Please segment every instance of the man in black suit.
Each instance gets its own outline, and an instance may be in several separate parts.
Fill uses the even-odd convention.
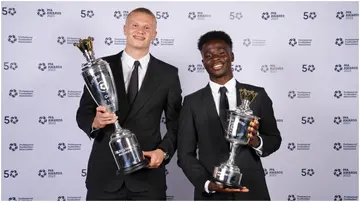
[[[109,63],[114,78],[118,96],[118,102],[119,110],[114,114],[109,113],[104,106],[97,106],[85,86],[76,117],[78,126],[94,141],[88,164],[88,169],[86,181],[86,186],[88,190],[86,200],[166,200],[166,188],[165,166],[170,160],[176,150],[177,142],[178,120],[180,112],[182,99],[181,94],[182,92],[178,75],[178,69],[156,58],[149,53],[150,42],[156,37],[156,19],[153,13],[145,8],[138,8],[129,13],[124,28],[124,33],[126,37],[126,49],[115,55],[102,58]],[[113,123],[118,119],[122,127],[128,129],[134,133],[145,156],[149,158],[149,168],[144,168],[128,175],[116,175],[117,167],[109,146],[109,139],[114,130]],[[165,112],[167,132],[162,140],[160,132],[160,122],[163,111]]]
[[[260,157],[265,157],[276,151],[280,146],[282,140],[274,116],[271,100],[263,88],[237,82],[233,76],[231,64],[234,60],[234,55],[232,51],[232,40],[225,32],[219,31],[211,31],[200,37],[197,48],[201,51],[202,61],[209,75],[210,79],[209,85],[185,97],[179,120],[178,149],[178,164],[195,188],[194,197],[195,200],[270,200],[263,169]],[[259,93],[250,106],[256,116],[260,117],[259,122],[253,121],[249,130],[249,135],[250,140],[248,144],[238,149],[235,160],[235,163],[240,169],[243,174],[241,182],[242,186],[246,186],[240,189],[234,188],[226,188],[213,181],[212,175],[215,166],[218,166],[229,158],[230,144],[226,141],[224,133],[226,117],[224,112],[228,109],[232,110],[239,106],[241,102],[239,94],[239,89],[247,89]]]

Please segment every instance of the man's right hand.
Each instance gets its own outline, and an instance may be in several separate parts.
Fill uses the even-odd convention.
[[[104,106],[98,106],[96,109],[96,115],[92,124],[92,127],[97,129],[104,128],[106,125],[115,123],[118,118],[115,113],[109,113]]]
[[[224,186],[216,183],[214,182],[210,182],[208,186],[209,191],[222,192],[249,192],[249,190],[245,187],[244,186],[240,188],[224,188]]]

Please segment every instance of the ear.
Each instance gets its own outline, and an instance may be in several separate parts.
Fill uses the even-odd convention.
[[[126,23],[123,27],[123,31],[125,36],[128,34],[126,34],[127,32],[126,27]]]
[[[231,53],[231,62],[235,61],[234,60],[234,55],[232,51]]]
[[[152,37],[151,36],[151,40],[154,40],[155,39],[157,35],[157,31],[155,30]]]

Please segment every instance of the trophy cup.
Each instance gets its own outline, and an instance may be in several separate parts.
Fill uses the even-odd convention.
[[[86,63],[82,65],[82,75],[89,93],[98,106],[100,105],[105,107],[110,113],[114,113],[118,110],[117,93],[112,73],[108,63],[100,58],[99,59],[95,59],[92,41],[94,40],[91,36],[86,39],[80,39],[78,43],[74,43],[74,46],[77,46],[83,54],[87,61]],[[143,153],[135,135],[130,130],[124,129],[121,127],[118,121],[114,122],[115,129],[110,138],[109,145],[117,166],[118,168],[117,174],[120,174],[122,168],[125,175],[132,173],[147,166],[147,160],[143,157]]]
[[[248,127],[250,126],[250,122],[254,120],[259,120],[259,118],[253,115],[253,113],[249,106],[258,94],[255,92],[244,89],[240,89],[241,105],[234,110],[228,110],[228,128],[225,132],[225,137],[228,142],[230,142],[230,146],[231,152],[228,160],[220,165],[214,168],[213,176],[216,182],[216,183],[224,185],[226,187],[237,188],[241,188],[241,183],[242,174],[239,167],[234,163],[237,147],[247,145],[249,141],[248,134]]]

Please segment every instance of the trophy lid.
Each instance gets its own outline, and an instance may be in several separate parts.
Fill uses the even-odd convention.
[[[90,36],[86,39],[79,39],[79,43],[74,43],[73,45],[79,48],[80,52],[81,51],[88,62],[95,60],[94,54],[93,45],[94,38]]]

